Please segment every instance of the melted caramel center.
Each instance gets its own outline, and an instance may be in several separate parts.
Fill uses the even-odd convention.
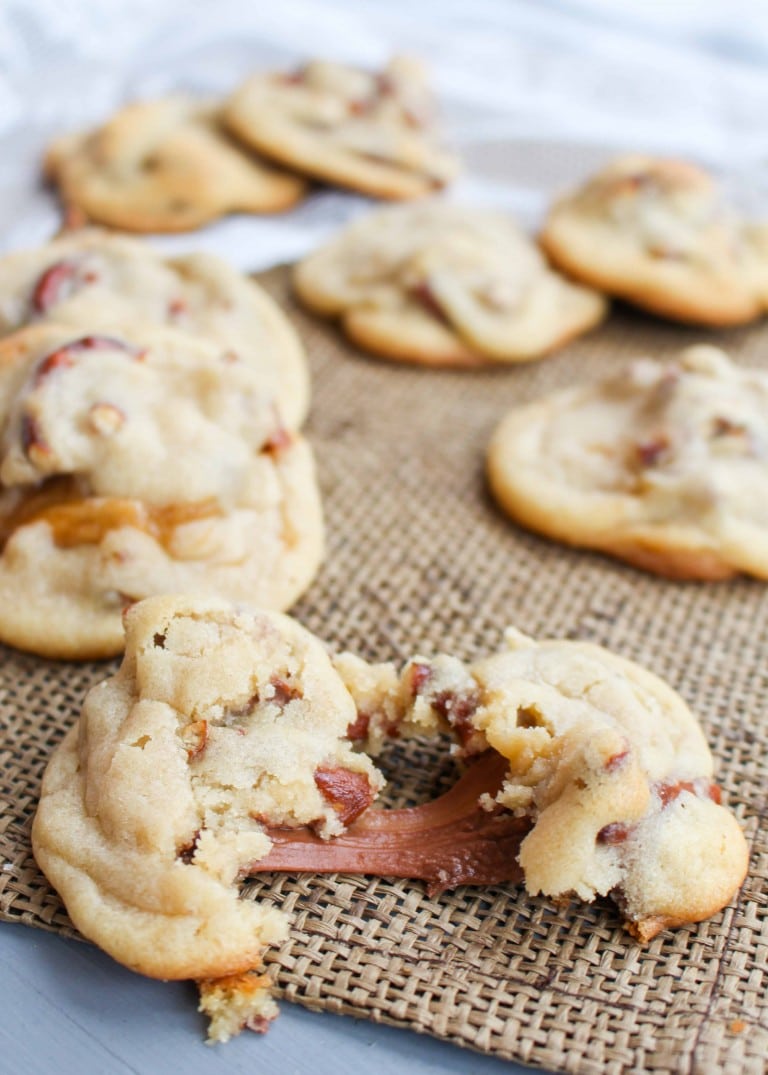
[[[220,514],[220,508],[214,497],[196,502],[157,506],[146,505],[135,499],[115,497],[94,497],[86,495],[82,483],[72,476],[53,478],[28,491],[12,508],[0,517],[0,548],[19,527],[42,521],[49,525],[55,545],[60,548],[99,544],[108,532],[124,527],[131,527],[145,532],[165,547],[169,546],[176,528],[184,524]]]
[[[242,870],[244,876],[272,870],[323,873],[341,871],[388,877],[414,878],[426,880],[430,894],[461,884],[490,884],[523,879],[517,857],[521,842],[531,827],[531,820],[518,818],[502,810],[485,811],[478,802],[482,793],[496,794],[502,783],[509,763],[494,751],[489,751],[472,762],[466,772],[447,793],[423,805],[402,809],[367,809],[340,835],[324,841],[308,827],[293,829],[266,826],[273,846],[266,856]]]

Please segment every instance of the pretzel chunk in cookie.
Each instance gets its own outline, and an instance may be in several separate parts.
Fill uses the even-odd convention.
[[[267,157],[307,175],[385,199],[407,199],[421,196],[451,181],[456,171],[456,160],[439,145],[432,101],[421,66],[414,59],[394,58],[379,74],[327,61],[311,61],[293,73],[268,72],[255,75],[239,88],[224,106],[223,120],[238,138]]]
[[[354,222],[333,239],[301,262],[294,273],[294,286],[301,301],[317,314],[340,318],[343,331],[362,348],[392,359],[427,365],[469,366],[526,361],[540,357],[600,322],[608,306],[600,295],[573,284],[550,270],[536,247],[505,215],[434,202],[411,206],[389,207]]]
[[[86,220],[135,232],[174,232],[195,229],[229,212],[265,213],[281,211],[296,203],[305,193],[304,181],[261,162],[239,147],[221,127],[217,111],[182,97],[130,103],[97,129],[59,138],[48,149],[45,170],[58,188],[64,205],[82,211]]]
[[[718,349],[702,346],[686,349],[675,362],[638,361],[623,372],[595,385],[568,389],[511,411],[496,430],[487,455],[490,484],[501,506],[517,521],[552,538],[578,546],[599,550],[661,575],[677,578],[715,580],[742,573],[768,579],[768,375],[762,370],[737,367]]]
[[[121,651],[123,607],[146,596],[175,589],[233,598],[247,595],[268,607],[286,607],[309,584],[322,554],[322,522],[311,454],[303,439],[282,429],[258,371],[211,345],[165,328],[83,335],[62,325],[33,325],[0,342],[0,639],[48,657],[101,657]]]
[[[724,201],[712,177],[702,169],[688,162],[633,154],[618,158],[551,209],[540,239],[554,266],[577,280],[664,317],[704,326],[722,326],[755,320],[768,306],[768,256],[763,229],[743,219]]]

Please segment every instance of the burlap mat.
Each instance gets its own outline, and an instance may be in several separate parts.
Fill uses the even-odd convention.
[[[280,905],[295,917],[290,939],[271,959],[280,995],[302,1004],[401,1025],[539,1067],[579,1073],[668,1072],[763,1073],[768,1049],[766,876],[768,865],[765,819],[768,778],[768,588],[754,580],[710,585],[667,583],[591,554],[568,551],[514,528],[490,502],[483,480],[483,446],[507,407],[572,380],[596,377],[636,353],[669,354],[702,336],[619,310],[605,327],[551,359],[523,368],[478,372],[436,372],[395,366],[356,355],[331,328],[297,312],[288,302],[285,271],[275,270],[263,281],[292,312],[308,346],[316,385],[310,431],[316,449],[327,514],[329,543],[326,567],[295,613],[308,627],[333,644],[379,660],[442,650],[469,658],[494,651],[508,622],[536,635],[587,638],[644,663],[678,688],[700,716],[719,761],[719,777],[753,847],[750,875],[737,902],[708,923],[664,934],[642,949],[621,928],[613,905],[553,907],[510,887],[458,890],[429,900],[421,885],[344,876],[264,879],[248,886],[253,895]],[[29,826],[46,757],[79,710],[84,691],[114,666],[51,664],[5,650],[2,654],[2,794],[0,912],[6,919],[72,934],[61,904],[37,870],[29,851]],[[387,758],[393,801],[414,801],[451,779],[450,763],[437,745],[412,745]],[[765,364],[768,326],[718,335],[739,360]]]

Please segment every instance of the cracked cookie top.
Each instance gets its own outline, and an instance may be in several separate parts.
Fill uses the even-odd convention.
[[[447,656],[413,658],[399,675],[392,664],[372,666],[347,653],[336,658],[336,667],[356,701],[358,716],[355,733],[368,749],[380,750],[390,736],[433,734],[444,728],[456,737],[460,756],[473,765],[493,751],[507,762],[500,788],[490,787],[480,801],[488,812],[501,809],[527,824],[519,834],[518,859],[527,892],[560,899],[574,896],[587,901],[609,894],[616,902],[630,931],[640,940],[649,940],[662,929],[710,917],[730,900],[745,876],[749,853],[736,818],[721,803],[721,792],[713,780],[713,761],[700,727],[682,698],[658,677],[636,664],[595,645],[561,640],[536,641],[510,628],[506,634],[507,649],[469,665]]]
[[[238,898],[238,881],[271,845],[264,826],[295,827],[308,825],[328,840],[372,801],[384,781],[366,755],[353,750],[345,731],[354,718],[354,704],[320,642],[292,620],[278,614],[182,597],[157,597],[134,606],[126,615],[126,654],[119,672],[89,692],[78,727],[71,731],[49,764],[33,834],[36,859],[63,895],[71,917],[81,931],[122,962],[143,973],[162,978],[218,978],[259,966],[264,947],[285,937],[287,919],[278,909]]]

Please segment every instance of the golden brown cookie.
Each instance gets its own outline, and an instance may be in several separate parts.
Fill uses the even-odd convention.
[[[260,161],[233,142],[221,128],[217,111],[181,97],[128,104],[98,129],[59,138],[49,147],[45,164],[47,174],[57,186],[65,207],[76,207],[88,220],[125,230],[143,232],[175,232],[195,229],[230,212],[263,213],[279,212],[292,206],[305,195],[306,182]]]
[[[223,108],[223,120],[238,138],[267,157],[307,175],[378,197],[397,200],[419,197],[450,182],[456,171],[456,161],[438,143],[432,102],[421,66],[413,60],[401,57],[393,59],[381,73],[373,73],[336,63],[314,61],[291,73],[268,72],[255,75],[236,91]]]
[[[702,346],[686,349],[677,361],[662,363],[643,359],[601,383],[568,389],[512,410],[497,429],[487,453],[490,485],[501,506],[519,523],[562,542],[605,552],[652,572],[673,578],[715,580],[742,572],[768,579],[768,374],[761,370],[737,368],[716,348]]]
[[[104,657],[122,650],[121,613],[127,604],[154,593],[185,591],[253,601],[272,608],[288,607],[311,582],[322,556],[322,520],[310,448],[298,435],[288,434],[276,419],[273,403],[253,368],[217,347],[165,328],[85,336],[67,327],[41,323],[0,340],[0,638],[7,643],[51,657]]]
[[[212,254],[196,253],[165,260],[141,241],[95,229],[85,229],[55,239],[36,249],[14,252],[0,259],[0,334],[12,332],[29,323],[50,320],[92,333],[122,324],[172,327],[210,341],[232,355],[237,355],[259,372],[266,393],[273,395],[283,422],[290,429],[300,426],[308,408],[309,382],[303,346],[288,319],[261,287]]]
[[[472,366],[494,363],[530,361],[541,356],[595,325],[604,317],[608,307],[601,295],[573,284],[550,270],[534,244],[505,215],[433,201],[384,209],[353,222],[335,238],[302,261],[294,272],[294,286],[301,301],[316,313],[340,318],[344,332],[361,348],[392,359],[427,365]]]
[[[695,165],[677,160],[628,154],[615,160],[576,191],[557,202],[548,215],[539,241],[555,267],[584,283],[664,317],[705,326],[723,326],[751,321],[761,315],[768,305],[768,255],[756,227],[743,220],[723,200],[712,177]]]

